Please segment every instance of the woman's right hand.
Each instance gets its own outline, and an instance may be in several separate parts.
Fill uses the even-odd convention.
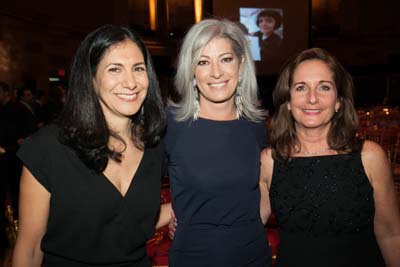
[[[169,232],[168,231],[170,239],[173,240],[177,225],[177,220],[173,211],[172,209],[171,214],[171,218],[168,224]]]

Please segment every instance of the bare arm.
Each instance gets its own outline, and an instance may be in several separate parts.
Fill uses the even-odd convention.
[[[159,217],[156,225],[156,229],[158,229],[168,224],[172,219],[172,215],[173,213],[171,203],[164,203],[166,204],[162,204],[161,207]]]
[[[271,151],[268,149],[264,149],[261,153],[260,161],[261,161],[260,179],[259,184],[261,194],[260,205],[260,216],[264,225],[267,221],[271,213],[270,201],[269,196],[269,188],[272,176],[273,166],[273,160],[271,155]]]
[[[40,248],[41,240],[45,233],[48,219],[49,209],[50,193],[40,184],[26,167],[23,167],[20,184],[19,223],[19,231],[13,255],[12,267],[40,267],[43,259],[43,253]]]
[[[373,142],[366,141],[363,148],[362,155],[363,163],[367,174],[373,187],[374,191],[375,214],[374,219],[374,229],[377,240],[386,264],[388,266],[400,266],[400,212],[397,198],[396,196],[390,164],[383,149],[377,144]]]

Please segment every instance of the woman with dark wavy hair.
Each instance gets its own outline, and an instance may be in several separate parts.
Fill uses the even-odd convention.
[[[129,28],[107,24],[88,34],[79,47],[72,65],[69,84],[69,93],[64,109],[56,123],[44,128],[26,140],[17,153],[24,165],[21,177],[19,234],[14,253],[13,266],[41,266],[43,259],[46,267],[57,266],[152,266],[146,254],[145,245],[148,238],[152,236],[159,211],[163,153],[159,140],[165,126],[165,117],[157,81],[149,53],[142,42]]]
[[[262,196],[262,216],[265,221],[272,210],[277,219],[280,241],[276,266],[323,266],[327,267],[348,266],[397,266],[400,262],[400,215],[388,159],[384,150],[375,142],[359,140],[356,136],[358,121],[353,102],[353,83],[351,77],[337,60],[326,51],[318,48],[311,48],[300,53],[284,67],[273,93],[273,98],[276,110],[271,123],[270,147],[262,152],[260,185]]]

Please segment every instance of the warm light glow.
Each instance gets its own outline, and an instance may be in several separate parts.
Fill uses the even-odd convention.
[[[202,17],[202,0],[194,0],[194,5],[195,17],[195,21],[196,23],[201,21]]]
[[[154,31],[155,31],[157,26],[156,23],[157,10],[157,6],[156,1],[158,0],[149,0],[149,9],[150,25],[150,29]]]
[[[0,42],[0,72],[3,72],[6,73],[10,71],[11,60],[10,55],[10,45],[7,44],[3,42]],[[2,76],[1,73],[0,74],[0,76]]]
[[[312,2],[312,6],[313,10],[318,9],[320,9],[321,8],[323,3],[322,2],[324,1],[320,0],[313,0]]]

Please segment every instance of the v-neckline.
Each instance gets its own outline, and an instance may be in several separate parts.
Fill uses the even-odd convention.
[[[129,184],[128,188],[124,194],[119,190],[118,189],[104,173],[102,171],[101,175],[106,181],[113,189],[122,199],[125,199],[128,194],[132,190],[133,185],[137,179],[136,178],[137,173],[139,172],[142,167],[143,164],[142,163],[147,153],[145,148],[143,151],[143,154],[140,160],[137,168],[135,172],[133,173],[132,178],[132,179]]]

